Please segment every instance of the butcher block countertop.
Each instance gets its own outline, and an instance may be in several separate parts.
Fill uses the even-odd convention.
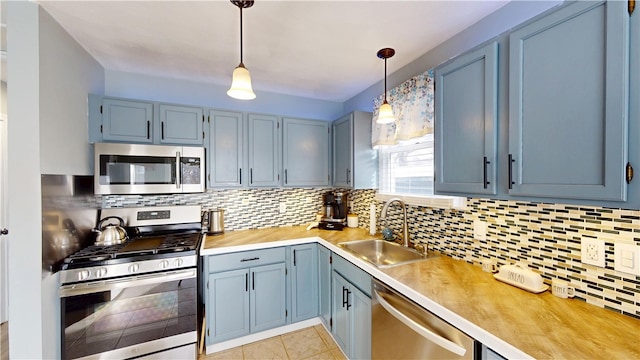
[[[380,238],[360,228],[337,231],[313,229],[307,231],[305,226],[233,231],[214,236],[206,236],[201,249],[201,256],[287,245],[317,242],[350,261],[381,281],[386,283],[419,304],[507,358],[512,359],[528,358],[547,359],[640,359],[640,321],[575,299],[563,299],[553,296],[550,291],[535,294],[495,280],[491,273],[483,272],[481,267],[438,254],[431,254],[427,260],[384,269],[380,269],[351,255],[336,244],[345,241]]]

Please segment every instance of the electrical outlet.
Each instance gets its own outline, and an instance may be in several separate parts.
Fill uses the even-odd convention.
[[[286,203],[285,201],[281,201],[279,204],[279,213],[282,214],[286,212]]]
[[[605,267],[605,245],[604,240],[595,239],[587,238],[583,238],[581,244],[581,259],[582,263],[601,267]]]
[[[614,252],[615,260],[614,264],[615,270],[623,272],[640,276],[640,246],[636,245],[633,243],[620,243],[616,242]]]
[[[487,223],[484,221],[479,220],[475,220],[473,221],[474,233],[474,239],[482,241],[486,240]]]

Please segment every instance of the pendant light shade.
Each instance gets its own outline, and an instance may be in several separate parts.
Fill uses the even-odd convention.
[[[251,100],[256,98],[256,96],[252,89],[250,74],[242,62],[234,70],[233,72],[231,88],[227,92],[228,95],[233,98],[243,100]]]
[[[251,78],[248,69],[244,66],[243,59],[243,21],[242,12],[243,8],[248,8],[254,5],[254,0],[229,0],[240,9],[240,64],[234,69],[232,77],[232,83],[230,88],[227,92],[228,95],[233,98],[243,100],[251,100],[256,98],[256,96],[252,89]]]
[[[385,66],[384,77],[384,100],[382,104],[378,110],[378,117],[376,121],[379,124],[387,124],[395,122],[395,117],[394,117],[391,105],[387,101],[387,81],[386,83],[387,75],[387,68],[386,63],[388,58],[392,57],[395,53],[395,50],[391,48],[383,48],[377,52],[378,58],[384,59]]]

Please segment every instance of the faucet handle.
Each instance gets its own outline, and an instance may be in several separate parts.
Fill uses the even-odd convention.
[[[414,249],[417,251],[421,253],[426,253],[426,246],[421,243],[418,243],[414,245]]]

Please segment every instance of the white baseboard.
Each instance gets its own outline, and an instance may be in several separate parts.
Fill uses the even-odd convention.
[[[207,355],[247,344],[294,331],[299,330],[322,323],[319,317],[280,327],[234,339],[211,345],[206,346],[206,353]]]

